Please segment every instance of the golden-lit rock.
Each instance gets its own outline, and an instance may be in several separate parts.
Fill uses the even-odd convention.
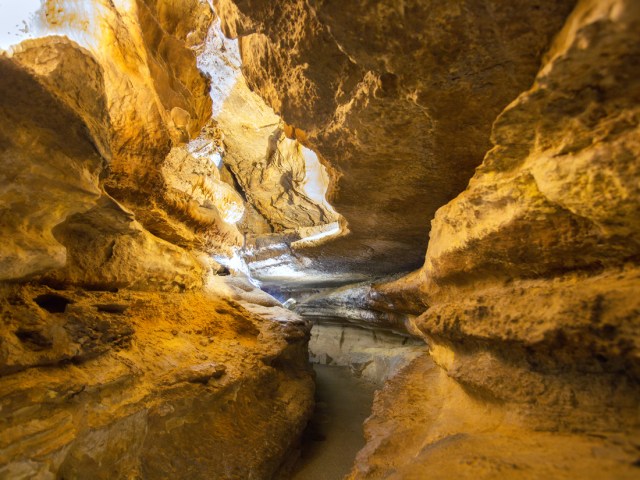
[[[494,123],[492,137],[494,145],[464,192],[438,211],[434,219],[424,268],[413,277],[381,287],[390,298],[399,298],[402,287],[429,308],[411,324],[427,341],[437,367],[430,367],[427,359],[418,361],[391,382],[379,398],[368,426],[369,444],[360,454],[351,478],[619,478],[637,477],[637,446],[640,441],[638,370],[640,327],[638,320],[638,214],[640,207],[638,176],[638,64],[627,59],[638,57],[640,10],[634,1],[614,0],[603,2],[581,0],[554,41],[533,86],[511,103]]]
[[[320,250],[303,252],[316,262],[316,270],[349,271],[355,280],[358,273],[387,274],[419,268],[426,247],[428,226],[435,211],[463,190],[490,145],[489,136],[493,119],[520,93],[529,87],[553,35],[560,29],[575,0],[544,2],[519,1],[510,3],[469,0],[455,3],[440,1],[361,1],[295,0],[271,1],[215,0],[224,31],[240,39],[244,73],[249,87],[260,95],[288,123],[306,132],[307,140],[336,174],[328,200],[346,220],[351,234],[324,245]]]
[[[350,366],[359,375],[387,384],[378,394],[366,431],[368,443],[358,456],[350,478],[636,478],[640,443],[639,202],[640,7],[632,0],[481,1],[189,0],[46,0],[23,25],[17,38],[32,38],[0,53],[0,318],[0,478],[272,478],[288,465],[313,405],[313,383],[308,361],[309,322],[297,314],[321,321],[350,322],[369,331],[327,323],[316,331],[311,352],[313,360]],[[243,275],[255,274],[267,289],[299,296],[295,314]],[[402,330],[423,340],[393,337],[385,330]],[[429,241],[424,267],[407,276],[403,273],[417,268]],[[414,344],[398,353],[395,345]]]
[[[29,287],[3,287],[0,307],[4,321],[2,328],[0,395],[0,475],[4,478],[185,478],[272,478],[298,438],[313,407],[313,384],[306,354],[308,327],[302,322],[281,324],[258,317],[235,302],[211,294],[195,293],[182,294],[81,292]]]
[[[325,196],[330,180],[330,174],[319,162],[315,154],[301,143],[304,139],[304,132],[299,130],[297,135],[291,126],[287,126],[259,96],[250,90],[242,74],[237,41],[225,39],[216,22],[211,28],[205,50],[200,54],[199,61],[202,68],[210,73],[216,83],[211,89],[214,100],[213,116],[224,138],[224,163],[230,169],[250,204],[264,217],[269,224],[272,232],[293,232],[298,229],[329,224],[338,220],[339,216],[327,202]]]
[[[568,480],[576,478],[595,479],[603,478],[631,479],[636,477],[636,468],[629,461],[633,444],[615,434],[600,431],[597,435],[586,435],[570,430],[560,432],[541,429],[528,429],[522,418],[500,402],[489,401],[481,392],[466,388],[450,378],[427,355],[423,355],[394,377],[376,394],[372,415],[365,423],[365,435],[369,443],[359,453],[349,479],[449,479],[453,477],[464,479],[489,479],[500,478],[519,479],[548,477]]]
[[[0,118],[0,167],[3,186],[0,196],[2,215],[1,227],[3,243],[0,253],[0,280],[17,279],[63,266],[66,261],[66,250],[54,237],[52,229],[68,216],[90,209],[100,197],[99,178],[106,166],[109,152],[109,119],[106,113],[106,103],[102,70],[89,55],[67,40],[55,37],[51,39],[27,41],[23,44],[20,52],[10,58],[4,54],[0,58]]]

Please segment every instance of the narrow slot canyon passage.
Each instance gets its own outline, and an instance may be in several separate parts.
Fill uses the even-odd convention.
[[[375,385],[357,377],[346,366],[330,366],[318,364],[314,366],[316,377],[315,411],[302,438],[301,456],[292,474],[292,480],[328,480],[341,479],[349,473],[357,453],[365,444],[363,429],[363,422],[370,415]]]
[[[637,0],[153,0],[0,0],[0,480],[404,480],[638,479],[640,472],[640,5]]]
[[[423,343],[404,335],[347,325],[338,318],[315,321],[311,331],[310,356],[316,377],[315,410],[303,435],[300,457],[293,468],[292,480],[325,480],[342,479],[349,473],[359,450],[365,446],[363,423],[371,414],[374,392],[382,387],[386,380],[426,350]]]

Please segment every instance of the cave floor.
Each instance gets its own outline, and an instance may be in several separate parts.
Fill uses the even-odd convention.
[[[370,415],[373,399],[373,394],[376,388],[373,384],[354,376],[348,367],[329,366],[315,364],[314,368],[316,375],[316,409],[304,436],[301,456],[291,480],[340,480],[350,471],[357,453],[365,444],[363,433],[363,422]]]

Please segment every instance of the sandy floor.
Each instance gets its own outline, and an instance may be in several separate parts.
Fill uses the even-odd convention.
[[[350,470],[357,452],[364,446],[363,423],[370,413],[375,387],[371,384],[353,376],[347,367],[331,367],[323,365],[313,365],[317,375],[316,411],[306,435],[298,467],[291,480],[338,480],[343,478]]]

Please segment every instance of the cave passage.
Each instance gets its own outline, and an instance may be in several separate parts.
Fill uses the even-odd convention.
[[[370,415],[375,385],[354,375],[347,366],[331,366],[316,364],[314,368],[316,375],[316,405],[314,414],[303,436],[301,455],[291,480],[335,480],[343,478],[350,470],[357,452],[364,446],[363,422]]]
[[[23,480],[272,480],[493,479],[640,480],[640,53],[640,0],[404,0],[0,0],[0,455],[0,479]]]

